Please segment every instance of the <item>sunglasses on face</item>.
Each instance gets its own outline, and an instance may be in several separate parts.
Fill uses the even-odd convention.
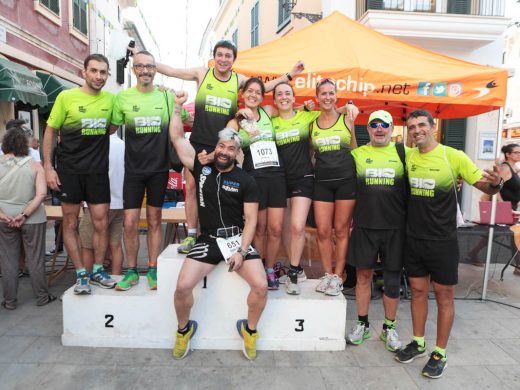
[[[380,122],[373,122],[368,125],[373,129],[377,129],[379,125],[382,128],[386,129],[390,127],[390,124],[384,122],[378,123]]]

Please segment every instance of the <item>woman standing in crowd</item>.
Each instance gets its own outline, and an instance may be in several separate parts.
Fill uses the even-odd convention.
[[[520,145],[516,144],[509,144],[502,147],[502,151],[505,159],[501,166],[500,175],[504,180],[504,184],[500,192],[500,195],[504,201],[510,201],[512,205],[513,210],[517,210],[520,199],[520,177],[517,172],[516,163],[520,162]]]
[[[272,119],[279,155],[284,162],[287,185],[287,197],[289,201],[290,209],[287,223],[290,233],[290,241],[288,251],[290,267],[285,284],[287,293],[297,295],[301,292],[298,282],[307,279],[300,265],[300,261],[305,243],[305,226],[312,199],[314,182],[313,168],[310,156],[309,145],[309,125],[320,116],[320,111],[295,111],[293,107],[295,102],[295,96],[291,85],[285,82],[277,84],[273,91],[273,99],[279,115]],[[353,119],[357,116],[358,110],[352,104],[338,110],[342,114],[347,113]]]
[[[246,110],[240,110],[236,118],[228,122],[227,126],[237,130],[243,141],[243,147],[244,154],[243,169],[255,178],[259,192],[259,203],[258,220],[253,245],[258,250],[266,262],[268,288],[272,290],[278,289],[278,282],[273,268],[280,245],[282,232],[284,212],[286,205],[285,190],[286,186],[284,169],[276,147],[271,117],[276,111],[272,106],[260,107],[265,93],[264,83],[258,78],[253,77],[247,80],[243,88],[242,96]],[[247,109],[247,119],[241,119],[242,115]]]
[[[316,87],[317,100],[322,114],[312,124],[310,130],[311,143],[314,150],[315,162],[315,175],[313,200],[315,219],[317,227],[318,245],[321,259],[325,273],[316,287],[316,291],[335,296],[342,292],[342,277],[345,267],[350,225],[355,204],[356,184],[355,164],[350,150],[357,147],[353,121],[336,111],[335,107],[337,99],[335,82],[331,79],[325,78],[319,81]],[[335,273],[332,269],[333,251],[336,262]],[[335,252],[331,240],[333,227],[335,240]]]
[[[41,306],[53,301],[57,298],[49,293],[44,270],[45,250],[46,216],[42,203],[46,195],[47,189],[43,168],[40,163],[34,161],[28,154],[29,146],[27,136],[20,125],[6,132],[2,144],[4,155],[0,157],[0,264],[2,271],[3,298],[2,305],[5,309],[14,310],[17,306],[18,274],[18,265],[22,243],[26,254],[26,263],[30,276],[33,291],[37,298],[37,305]]]

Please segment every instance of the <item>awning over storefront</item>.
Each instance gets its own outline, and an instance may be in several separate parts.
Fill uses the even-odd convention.
[[[6,101],[14,103],[19,101],[32,106],[38,106],[42,107],[47,105],[47,95],[43,90],[42,84],[39,78],[26,67],[3,58],[0,58],[0,101]]]
[[[50,112],[58,94],[64,90],[73,88],[77,86],[76,84],[61,78],[55,75],[39,71],[37,71],[36,74],[41,81],[43,85],[43,89],[47,95],[48,105],[39,109],[40,113],[45,113]]]

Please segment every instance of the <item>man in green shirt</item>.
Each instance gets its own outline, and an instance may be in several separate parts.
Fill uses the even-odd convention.
[[[423,375],[432,378],[440,378],[447,366],[446,348],[454,318],[454,292],[458,279],[458,268],[459,256],[456,225],[457,201],[456,178],[460,175],[464,181],[483,192],[492,195],[500,191],[504,180],[500,177],[498,161],[492,168],[481,172],[464,152],[439,144],[435,138],[435,124],[430,112],[423,110],[417,110],[410,113],[407,120],[409,137],[417,147],[407,154],[406,166],[410,188],[407,219],[407,233],[404,261],[404,266],[409,279],[412,293],[411,309],[412,313],[413,339],[405,348],[398,351],[395,359],[402,363],[410,363],[417,357],[426,356],[424,336],[428,310],[428,296],[431,283],[437,303],[437,333],[436,346],[422,371]]]
[[[124,222],[124,242],[129,268],[124,278],[116,284],[116,289],[121,291],[129,289],[140,281],[137,269],[137,258],[139,247],[138,226],[142,201],[146,190],[146,215],[147,221],[148,267],[147,278],[150,289],[155,290],[157,286],[157,257],[159,256],[162,238],[161,223],[162,210],[169,170],[169,148],[168,127],[174,103],[171,92],[161,90],[153,84],[156,71],[155,58],[148,52],[142,51],[135,54],[133,61],[133,70],[137,78],[137,86],[120,92],[115,99],[112,120],[112,132],[119,126],[125,125],[125,174],[123,192]]]
[[[90,282],[105,288],[113,288],[116,282],[104,271],[102,266],[108,242],[108,214],[110,199],[110,190],[108,172],[109,135],[108,130],[112,113],[113,95],[102,90],[108,77],[109,65],[108,59],[100,54],[92,54],[85,59],[83,73],[85,83],[80,87],[61,92],[57,97],[48,119],[44,137],[43,152],[45,174],[48,186],[59,194],[63,216],[63,239],[67,252],[75,267],[77,275],[76,285],[74,289],[74,294],[91,294]],[[81,201],[86,201],[89,207],[94,228],[93,237],[95,263],[91,273],[86,270],[81,254],[77,225]],[[61,137],[57,148],[57,171],[53,166],[52,156],[56,133]]]

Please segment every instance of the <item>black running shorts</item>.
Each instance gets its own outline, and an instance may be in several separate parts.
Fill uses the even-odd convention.
[[[267,208],[285,208],[287,204],[286,191],[286,182],[285,177],[281,175],[270,177],[254,177],[257,184],[259,203],[259,209],[263,210]]]
[[[105,204],[110,203],[110,185],[108,173],[79,174],[58,172],[58,176],[61,183],[58,196],[61,202],[75,204],[85,201],[90,204]]]
[[[311,174],[307,176],[305,176],[291,179],[287,178],[287,198],[298,197],[304,197],[312,199],[313,195],[314,178]]]
[[[162,207],[165,195],[168,176],[168,172],[152,173],[148,175],[142,175],[136,176],[125,173],[123,189],[123,201],[124,209],[140,209],[143,201],[145,191],[146,189],[146,204],[153,207]]]
[[[406,241],[404,263],[405,270],[408,277],[422,277],[430,275],[432,281],[445,285],[457,285],[458,279],[459,249],[457,239],[441,240],[430,240],[408,237]]]
[[[354,225],[349,242],[348,249],[347,263],[359,269],[374,269],[378,258],[382,260],[383,269],[389,271],[400,271],[403,267],[403,253],[406,234],[405,229],[371,229],[359,228]]]
[[[352,200],[356,199],[356,179],[352,178],[353,179],[342,179],[326,181],[322,181],[314,180],[314,190],[313,201],[333,202],[337,200]]]

